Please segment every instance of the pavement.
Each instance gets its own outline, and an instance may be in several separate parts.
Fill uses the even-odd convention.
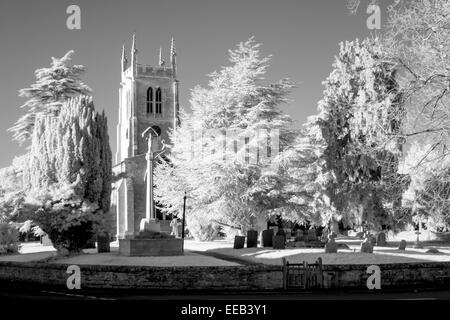
[[[93,300],[116,301],[145,300],[259,300],[269,301],[276,300],[397,300],[450,300],[450,288],[405,288],[370,290],[334,290],[304,291],[256,291],[238,292],[228,291],[224,292],[212,291],[191,291],[181,290],[177,291],[165,290],[133,290],[111,289],[89,289],[71,290],[40,285],[35,285],[6,282],[0,282],[0,300],[4,298],[40,300]]]

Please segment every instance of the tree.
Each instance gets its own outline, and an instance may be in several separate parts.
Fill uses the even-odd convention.
[[[320,170],[316,181],[321,187],[316,197],[317,207],[327,208],[322,219],[326,221],[340,221],[349,226],[359,226],[366,224],[372,228],[378,229],[385,225],[392,225],[401,208],[401,195],[409,182],[407,176],[398,174],[398,163],[404,141],[396,137],[401,131],[404,116],[403,99],[396,80],[396,70],[394,65],[384,58],[383,50],[377,39],[341,43],[339,53],[333,65],[334,69],[325,82],[324,98],[318,104],[319,115],[310,118],[306,126],[309,132],[310,144],[315,146],[319,155],[316,162]]]
[[[401,0],[389,8],[389,14],[387,26],[382,39],[385,50],[390,60],[396,64],[400,86],[404,96],[407,118],[404,124],[404,130],[397,134],[406,139],[411,148],[405,161],[404,172],[412,177],[413,183],[409,191],[408,203],[412,206],[415,202],[422,207],[427,215],[433,216],[434,220],[448,223],[448,200],[445,189],[448,173],[448,166],[450,162],[450,106],[450,4],[447,0],[417,0],[407,1]]]
[[[57,116],[48,115],[37,118],[28,159],[28,165],[25,172],[26,190],[30,195],[27,202],[32,211],[31,219],[37,223],[42,230],[49,234],[50,238],[57,249],[65,248],[71,251],[80,250],[93,234],[108,231],[107,218],[110,204],[111,182],[111,153],[107,128],[107,119],[104,113],[100,114],[96,112],[91,97],[81,96],[69,100],[63,104]]]
[[[399,0],[396,5],[389,7],[389,14],[387,26],[382,39],[387,56],[396,64],[400,86],[404,95],[405,107],[408,115],[403,131],[398,134],[408,139],[409,144],[419,141],[428,145],[428,149],[423,160],[419,159],[418,166],[413,166],[421,171],[421,164],[426,162],[427,154],[432,155],[435,149],[441,150],[439,159],[435,161],[443,161],[450,156],[449,148],[450,136],[450,70],[450,17],[450,2],[445,0],[415,0],[409,1]]]
[[[155,169],[156,197],[165,212],[178,214],[181,210],[185,190],[188,196],[188,218],[211,221],[238,228],[244,232],[251,228],[264,229],[269,216],[282,212],[285,218],[298,218],[298,204],[293,200],[295,192],[289,188],[291,181],[288,170],[288,151],[292,149],[299,131],[292,129],[292,120],[280,110],[279,106],[287,101],[287,96],[294,84],[286,79],[274,84],[266,84],[263,80],[270,57],[259,58],[259,45],[251,37],[248,41],[239,44],[237,49],[229,51],[231,65],[211,74],[208,88],[197,87],[192,91],[191,102],[192,114],[182,113],[181,126],[171,133],[171,153],[169,163],[162,163]],[[270,163],[262,161],[268,144],[272,146]]]
[[[52,57],[51,68],[42,68],[35,71],[36,83],[32,84],[30,88],[20,89],[19,96],[29,99],[20,107],[28,110],[26,114],[19,118],[13,127],[8,130],[13,133],[13,139],[22,144],[30,139],[32,135],[35,122],[38,116],[48,114],[57,115],[65,101],[71,97],[79,95],[91,94],[91,89],[80,80],[82,75],[85,71],[85,67],[81,65],[69,65],[74,51],[70,50],[60,59]]]
[[[442,150],[432,148],[432,143],[427,143],[423,141],[415,141],[409,149],[404,161],[402,171],[411,173],[411,184],[405,197],[408,206],[413,210],[415,215],[419,215],[428,219],[428,227],[441,230],[450,229],[450,158],[446,157],[442,158]]]
[[[23,183],[23,169],[26,163],[27,155],[22,155],[13,159],[11,166],[0,169],[0,179],[1,183],[0,190],[0,222],[8,222],[15,219],[20,215],[23,204],[24,203],[25,195]]]

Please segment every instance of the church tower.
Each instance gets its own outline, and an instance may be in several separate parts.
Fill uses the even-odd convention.
[[[116,163],[119,163],[125,159],[139,155],[147,152],[147,143],[140,134],[150,126],[152,126],[161,132],[161,140],[168,142],[168,130],[178,124],[179,113],[178,90],[178,81],[176,77],[176,53],[174,40],[172,37],[170,52],[170,64],[163,60],[162,48],[159,48],[159,60],[157,65],[147,65],[138,63],[138,54],[136,36],[133,35],[130,64],[125,52],[125,45],[122,49],[121,70],[121,79],[119,93],[119,122],[117,128],[117,144]]]
[[[160,134],[154,149],[161,150],[163,141],[169,142],[168,131],[179,124],[179,109],[176,52],[174,39],[171,40],[170,53],[170,61],[166,62],[163,57],[163,50],[159,47],[159,58],[156,65],[142,64],[138,62],[138,53],[136,35],[133,35],[130,57],[127,56],[124,44],[122,48],[120,85],[119,90],[119,117],[117,127],[117,148],[113,170],[115,176],[120,179],[113,184],[111,212],[115,214],[117,227],[117,235],[118,239],[137,236],[139,229],[139,223],[146,215],[146,161],[145,157],[148,147],[147,140],[141,135],[149,126]]]

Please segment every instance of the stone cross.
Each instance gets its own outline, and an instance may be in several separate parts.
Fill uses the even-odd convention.
[[[423,248],[422,243],[421,245],[419,235],[421,234],[420,229],[416,231],[415,234],[417,235],[416,242],[414,246],[414,248]]]
[[[165,147],[164,142],[162,149],[157,151],[153,151],[153,145],[158,134],[152,127],[148,127],[142,134],[142,136],[147,138],[148,142],[148,150],[146,154],[147,166],[146,205],[146,218],[141,220],[140,231],[153,231],[160,232],[160,226],[156,224],[156,216],[153,205],[154,201],[153,190],[153,163],[154,159],[164,151]]]

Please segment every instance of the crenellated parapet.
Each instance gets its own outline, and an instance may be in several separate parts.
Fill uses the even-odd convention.
[[[170,68],[163,66],[157,67],[159,66],[155,66],[139,64],[137,66],[137,76],[140,77],[155,77],[174,78],[175,76],[172,68]]]

